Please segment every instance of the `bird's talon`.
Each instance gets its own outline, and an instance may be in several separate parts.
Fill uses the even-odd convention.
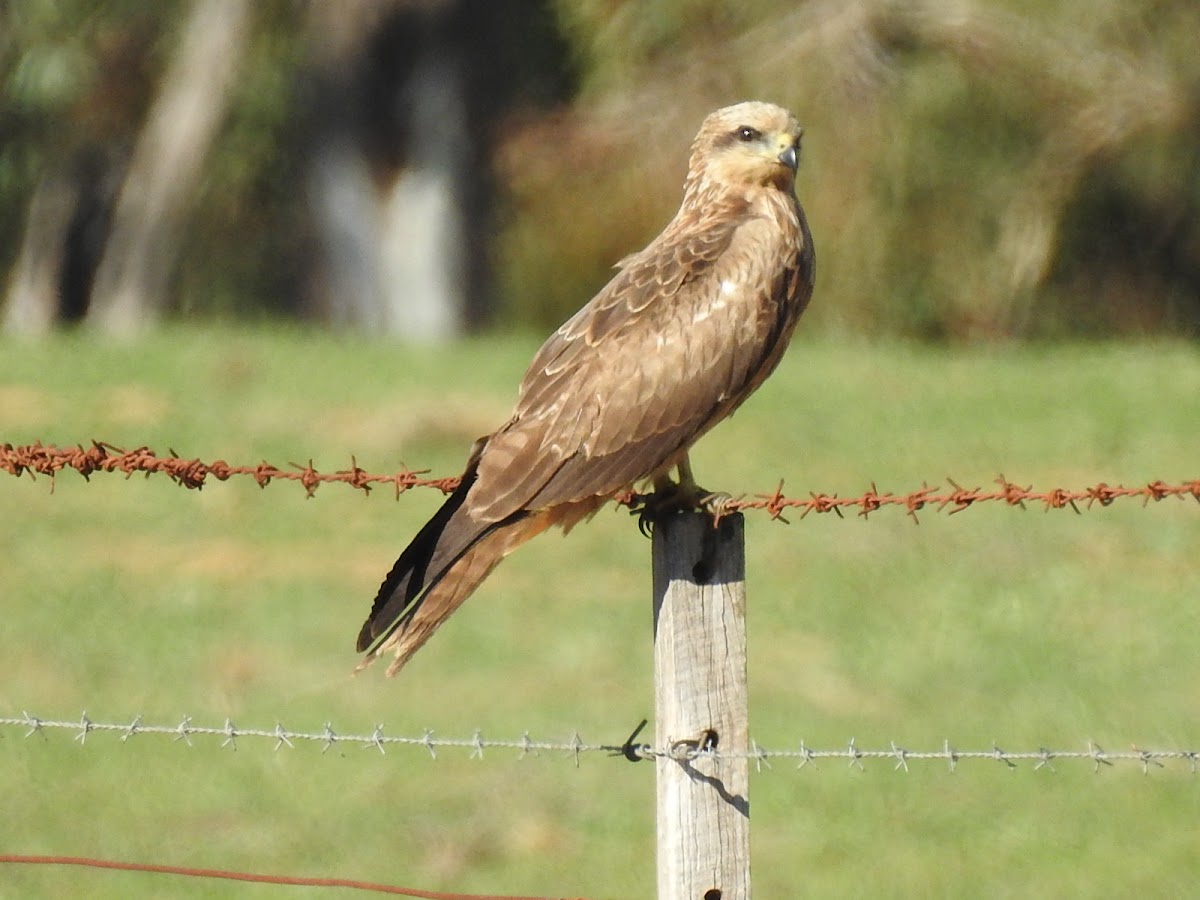
[[[630,516],[638,516],[638,529],[643,536],[648,538],[652,537],[654,521],[656,514],[656,509],[654,504],[656,493],[645,494],[631,493],[628,503]]]
[[[652,537],[655,522],[661,518],[681,512],[699,511],[711,516],[715,522],[734,511],[730,507],[740,499],[725,492],[710,492],[691,484],[682,484],[674,482],[666,482],[649,494],[633,494],[630,503],[630,514],[638,517],[639,531],[646,537]]]

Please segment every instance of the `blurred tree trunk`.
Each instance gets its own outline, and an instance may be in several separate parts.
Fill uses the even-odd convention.
[[[113,215],[112,228],[96,275],[86,321],[108,333],[129,334],[155,321],[167,304],[168,284],[187,207],[200,178],[202,161],[211,145],[228,104],[238,65],[246,46],[249,0],[196,0],[182,27],[179,47],[162,80],[161,87],[137,143]]]
[[[411,121],[408,165],[384,188],[380,219],[384,325],[388,332],[419,340],[439,340],[459,334],[465,329],[469,301],[477,286],[467,278],[471,255],[481,251],[485,237],[478,230],[483,211],[471,208],[469,186],[479,175],[478,148],[473,146],[467,117],[464,74],[460,54],[450,47],[429,47],[416,62],[408,87]]]
[[[48,174],[39,181],[29,205],[21,250],[12,271],[4,314],[3,326],[6,331],[24,334],[40,334],[49,330],[58,318],[60,288],[63,278],[64,250],[75,205],[75,193],[65,179]]]
[[[79,321],[86,311],[96,264],[104,239],[126,160],[119,147],[106,142],[101,135],[95,145],[71,149],[65,162],[48,164],[36,184],[27,208],[21,247],[11,271],[1,328],[11,333],[43,334],[59,323]]]
[[[395,335],[414,341],[436,341],[485,324],[493,315],[493,279],[488,261],[496,193],[490,159],[498,124],[515,105],[560,102],[571,90],[566,53],[550,3],[525,0],[314,0],[308,8],[314,66],[309,189],[315,224],[323,249],[309,299],[312,308],[327,321]]]
[[[461,30],[453,26],[464,4],[454,0],[419,3],[408,0],[316,0],[309,9],[317,71],[317,117],[309,183],[317,229],[323,245],[322,266],[312,300],[320,315],[332,323],[401,336],[414,341],[437,341],[461,333],[470,318],[470,299],[484,293],[476,258],[483,251],[484,239],[478,229],[487,212],[474,207],[474,186],[480,177],[480,148],[469,131],[467,85]]]

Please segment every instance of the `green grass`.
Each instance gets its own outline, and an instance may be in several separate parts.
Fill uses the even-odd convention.
[[[164,479],[64,473],[56,481],[0,478],[1,714],[93,719],[252,724],[363,733],[384,722],[388,733],[563,738],[618,743],[652,708],[649,549],[626,514],[607,510],[566,538],[544,536],[507,561],[395,681],[378,668],[351,680],[353,639],[381,576],[439,498],[433,491],[365,496],[333,484],[306,501],[298,484],[233,481],[188,493]],[[1200,505],[1124,501],[1082,514],[984,505],[956,515],[811,516],[788,527],[747,516],[752,734],[766,747],[905,746],[1011,750],[1199,746]],[[491,750],[481,762],[463,752],[392,749],[386,756],[354,746],[274,752],[266,741],[243,741],[236,753],[198,737],[191,748],[159,738],[93,734],[83,747],[62,730],[26,740],[13,728],[0,734],[0,850],[376,880],[437,890],[619,898],[654,896],[653,768],[594,757],[525,759]],[[735,492],[769,491],[782,475],[789,493],[911,490],[922,483],[987,485],[999,474],[1040,488],[1190,479],[1199,476],[1200,357],[1193,346],[1173,343],[949,350],[898,344],[800,343],[756,398],[699,446],[693,460],[703,483]],[[511,336],[424,350],[300,331],[178,331],[129,345],[101,344],[79,335],[0,344],[0,442],[73,444],[95,439],[235,463],[312,461],[317,468],[393,471],[404,465],[456,474],[472,438],[504,421],[535,340]],[[1145,776],[1129,763],[1093,776],[1088,764],[1059,761],[1056,773],[966,761],[953,776],[940,764],[914,764],[906,775],[879,761],[861,772],[828,760],[799,771],[781,760],[751,781],[756,896],[1099,896],[1187,894],[1200,876],[1194,841],[1200,784],[1178,763]],[[0,896],[282,896],[282,889],[115,873],[8,866],[0,875]]]

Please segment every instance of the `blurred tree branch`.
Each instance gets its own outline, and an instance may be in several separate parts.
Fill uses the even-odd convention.
[[[1191,0],[1093,4],[1075,0],[1030,6],[1017,0],[660,0],[344,0],[319,0],[298,8],[289,0],[158,0],[34,0],[0,6],[0,229],[12,236],[0,249],[8,274],[4,328],[34,332],[85,315],[99,327],[122,332],[165,313],[308,315],[378,331],[428,336],[490,321],[493,293],[514,323],[550,328],[568,315],[611,275],[610,264],[654,235],[675,207],[688,139],[706,111],[757,96],[792,107],[809,128],[798,184],[819,241],[821,285],[806,330],[907,335],[942,340],[1065,334],[1200,333],[1200,54],[1200,6]],[[243,18],[224,43],[194,23],[204,8]],[[191,38],[213,47],[190,82],[180,75]],[[190,89],[198,118],[171,125]]]
[[[887,0],[814,0],[800,5],[764,0],[731,10],[708,0],[663,5],[564,3],[559,6],[595,63],[573,126],[582,134],[599,132],[610,144],[609,155],[640,171],[657,193],[630,197],[625,175],[601,169],[598,191],[624,206],[626,220],[644,237],[673,202],[646,147],[663,146],[714,106],[756,95],[792,107],[809,127],[799,183],[822,256],[817,299],[809,313],[809,327],[958,339],[1117,330],[1142,321],[1155,330],[1200,333],[1200,225],[1200,168],[1192,150],[1200,114],[1200,57],[1185,37],[1200,28],[1200,6],[1171,0],[1085,10],[1068,2],[1031,9],[1005,3]],[[573,235],[528,219],[506,242],[536,269],[520,274],[519,283],[551,322],[564,312],[547,292],[563,293],[558,256]],[[504,156],[521,197],[553,197],[549,185],[574,178],[573,159],[556,168],[518,146]],[[591,262],[575,296],[596,285],[615,255]],[[1103,211],[1093,197],[1116,197]],[[693,17],[670,14],[686,7]]]

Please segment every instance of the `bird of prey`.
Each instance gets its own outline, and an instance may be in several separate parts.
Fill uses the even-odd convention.
[[[687,451],[701,436],[736,409],[775,368],[811,295],[814,276],[813,242],[794,188],[802,128],[787,110],[764,102],[745,102],[712,112],[694,139],[679,212],[646,248],[621,260],[613,280],[544,342],[521,382],[517,404],[510,421],[475,443],[458,487],[406,548],[383,582],[356,643],[366,665],[379,654],[395,653],[387,674],[395,674],[508,553],[552,525],[568,530],[615,496],[647,482],[675,508],[705,508],[706,495],[692,477]]]

